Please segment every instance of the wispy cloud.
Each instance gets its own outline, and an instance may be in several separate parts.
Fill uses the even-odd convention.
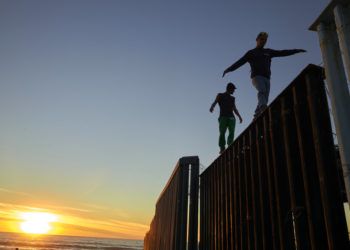
[[[88,203],[80,203],[82,206],[90,208],[96,210],[107,210],[108,208],[104,206],[94,204]]]
[[[80,208],[65,206],[48,205],[46,205],[46,207],[52,209],[62,211],[73,211],[85,213],[89,213],[93,212],[93,210],[83,209],[85,208]]]
[[[0,186],[0,192],[13,194],[16,195],[29,197],[33,197],[33,195],[31,195],[31,194],[19,191],[12,190],[4,188],[1,188]]]
[[[109,232],[108,237],[126,238],[133,239],[141,239],[149,228],[147,225],[125,221],[115,220],[114,219],[104,220],[85,218],[74,216],[65,215],[61,217],[61,222],[65,224],[83,226],[83,227],[96,232]]]
[[[103,211],[106,212],[111,213],[118,217],[119,218],[123,218],[124,220],[128,220],[130,217],[130,213],[127,212],[120,209],[112,208],[104,206],[88,203],[80,203],[83,207],[87,207],[87,208],[91,209],[90,212],[96,212],[98,213]]]
[[[42,208],[38,207],[28,206],[19,204],[9,203],[0,203],[0,211],[13,211],[22,210],[20,211],[27,210],[42,211],[46,211],[47,209]]]

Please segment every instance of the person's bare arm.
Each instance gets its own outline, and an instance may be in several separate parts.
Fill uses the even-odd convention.
[[[241,124],[243,120],[237,108],[236,109],[236,105],[234,103],[233,110],[234,112],[238,117],[240,121]]]
[[[216,97],[215,101],[213,102],[210,108],[210,112],[212,113],[213,112],[215,107],[218,102],[219,98],[219,93]]]

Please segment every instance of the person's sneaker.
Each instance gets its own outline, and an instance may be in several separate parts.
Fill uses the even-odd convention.
[[[253,117],[253,118],[252,122],[257,121],[255,120],[259,117],[260,113],[255,113]]]
[[[262,105],[260,109],[259,115],[260,114],[265,111],[265,108],[266,110],[268,106],[266,105]]]
[[[261,106],[258,112],[255,112],[252,122],[254,122],[265,110],[265,108],[266,110],[268,106],[266,105],[262,105],[264,106]]]

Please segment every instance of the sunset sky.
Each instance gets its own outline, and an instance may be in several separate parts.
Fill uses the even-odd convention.
[[[0,231],[20,232],[21,213],[33,211],[57,214],[57,221],[52,222],[52,234],[77,235],[142,239],[154,214],[155,202],[179,158],[197,154],[204,169],[218,156],[218,109],[211,115],[209,108],[217,93],[224,91],[227,81],[233,81],[238,88],[235,94],[237,107],[244,121],[236,126],[236,137],[251,122],[256,103],[256,92],[250,81],[248,64],[222,78],[222,71],[254,46],[257,33],[266,30],[269,34],[267,47],[275,49],[307,49],[307,53],[272,60],[271,102],[308,63],[320,65],[322,60],[316,33],[307,30],[327,4],[328,0],[287,1],[271,0],[232,1],[186,0],[169,1],[163,0],[30,0],[0,0],[0,168]]]

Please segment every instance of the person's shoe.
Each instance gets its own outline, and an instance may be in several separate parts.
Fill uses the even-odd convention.
[[[264,110],[265,112],[265,109],[269,106],[265,105],[262,105],[260,109],[259,114],[261,114]]]
[[[259,117],[260,113],[255,113],[253,117],[253,118],[252,122],[257,121],[255,120]]]
[[[255,112],[253,119],[252,123],[253,122],[265,111],[266,108],[267,110],[267,105],[262,105],[257,112]]]

